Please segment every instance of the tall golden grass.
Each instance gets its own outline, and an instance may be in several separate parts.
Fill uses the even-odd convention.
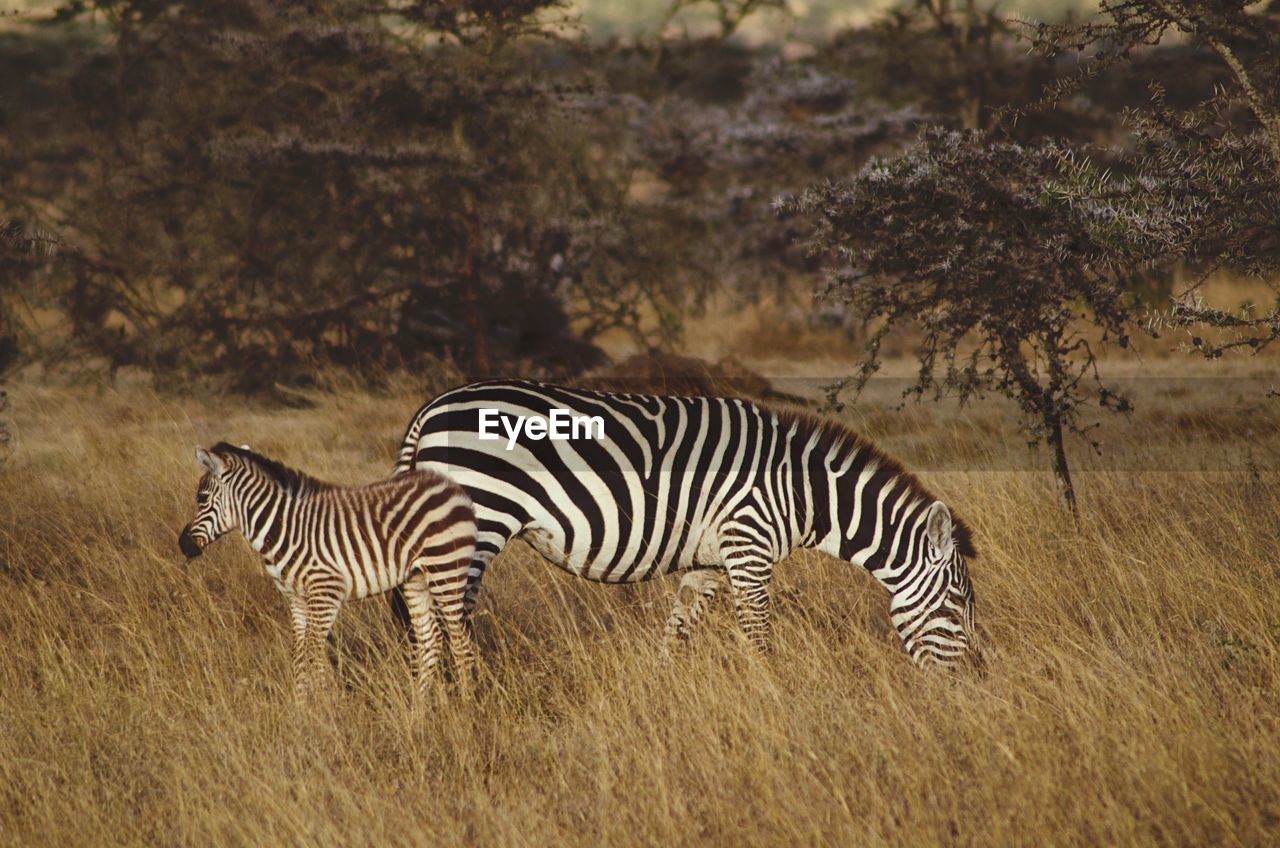
[[[724,601],[671,668],[658,663],[658,637],[675,584],[604,588],[562,575],[518,542],[489,571],[477,624],[482,672],[472,703],[441,697],[424,715],[411,712],[408,658],[382,602],[349,604],[334,632],[335,693],[314,707],[293,701],[286,607],[245,542],[229,537],[188,567],[174,543],[194,504],[194,444],[228,438],[335,481],[362,482],[388,473],[399,431],[428,388],[403,380],[378,393],[350,389],[314,396],[312,409],[283,409],[232,399],[159,396],[144,386],[97,388],[11,384],[18,450],[0,472],[0,842],[7,844],[689,844],[1275,844],[1280,831],[1280,574],[1280,484],[1273,472],[1280,435],[1258,398],[1222,398],[1209,380],[1202,396],[1154,391],[1132,420],[1108,424],[1107,449],[1160,458],[1159,470],[1081,471],[1082,527],[1063,514],[1043,471],[1003,464],[1015,435],[1010,410],[994,404],[958,424],[949,407],[925,406],[889,413],[869,399],[845,414],[910,463],[977,531],[982,555],[969,566],[992,649],[988,676],[920,674],[886,628],[886,595],[862,573],[814,554],[798,554],[777,569],[775,651],[759,657],[742,645]]]

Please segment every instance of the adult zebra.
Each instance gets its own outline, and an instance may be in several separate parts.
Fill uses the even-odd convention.
[[[197,485],[196,514],[179,536],[178,545],[189,560],[201,555],[205,547],[236,528],[264,558],[267,572],[289,600],[294,634],[293,660],[297,690],[304,695],[322,674],[325,641],[343,603],[351,597],[362,598],[402,586],[416,639],[416,672],[419,690],[425,690],[437,666],[442,620],[461,685],[467,687],[474,654],[463,618],[463,597],[474,552],[475,522],[470,498],[456,483],[432,471],[419,471],[361,487],[343,487],[325,483],[244,448],[221,443],[208,450],[197,448],[196,459],[205,472]]]
[[[949,666],[976,647],[973,594],[964,559],[974,555],[970,532],[902,466],[841,425],[802,414],[762,408],[746,400],[605,393],[523,381],[486,381],[451,390],[420,408],[410,422],[398,452],[397,473],[425,467],[447,474],[468,490],[475,504],[478,530],[466,601],[470,612],[485,568],[513,537],[520,535],[548,560],[577,575],[601,582],[635,582],[676,570],[685,570],[665,632],[664,651],[690,628],[727,575],[740,624],[754,646],[768,646],[769,586],[773,565],[797,548],[814,548],[867,569],[890,592],[891,621],[916,664]],[[601,419],[604,438],[540,439],[548,424],[508,439],[518,418],[549,422],[557,409],[567,416]],[[482,438],[482,425],[491,435],[496,421],[500,438]]]

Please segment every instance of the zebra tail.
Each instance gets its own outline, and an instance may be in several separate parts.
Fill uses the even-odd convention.
[[[418,443],[425,421],[425,413],[434,401],[430,401],[418,409],[414,414],[400,444],[395,465],[391,476],[396,476],[414,469]]]

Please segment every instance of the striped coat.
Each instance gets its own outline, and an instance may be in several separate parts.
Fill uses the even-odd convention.
[[[308,691],[328,664],[324,662],[324,643],[344,602],[402,587],[416,635],[416,668],[420,688],[425,688],[437,667],[441,643],[445,635],[463,685],[467,683],[474,653],[463,620],[463,597],[474,552],[475,522],[470,496],[450,479],[431,471],[416,472],[366,486],[351,488],[327,484],[246,449],[222,443],[209,450],[197,449],[197,460],[205,472],[198,485],[195,516],[179,536],[179,547],[191,559],[222,535],[237,528],[263,557],[267,573],[289,600],[293,625],[295,678],[300,692]]]
[[[427,468],[452,476],[470,493],[477,509],[477,542],[466,602],[472,607],[487,564],[517,535],[525,539],[549,561],[574,574],[600,582],[632,582],[682,570],[681,587],[665,631],[664,648],[686,634],[710,598],[727,581],[744,633],[759,647],[768,645],[770,580],[773,565],[799,547],[817,549],[869,571],[889,591],[891,619],[912,658],[919,664],[952,665],[975,643],[974,600],[965,562],[974,552],[968,528],[896,462],[843,426],[800,414],[764,408],[742,399],[671,397],[578,390],[526,381],[487,381],[449,391],[417,410],[398,450],[397,472]],[[570,438],[549,438],[558,417],[564,431]],[[572,421],[588,421],[573,438]]]

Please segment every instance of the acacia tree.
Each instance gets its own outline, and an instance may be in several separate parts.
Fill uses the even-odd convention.
[[[1082,311],[1106,339],[1127,347],[1130,333],[1140,329],[1133,297],[1115,282],[1106,242],[1098,241],[1093,208],[1069,201],[1061,195],[1062,147],[1048,143],[1031,147],[989,140],[977,131],[950,131],[934,128],[901,156],[871,160],[850,180],[820,184],[778,204],[783,210],[807,216],[814,224],[806,245],[828,261],[826,294],[845,303],[858,315],[883,322],[867,343],[865,357],[856,375],[832,387],[832,396],[849,385],[859,390],[880,367],[879,345],[886,332],[908,323],[922,329],[917,377],[910,391],[918,396],[954,394],[964,401],[992,391],[1014,399],[1022,412],[1022,426],[1033,443],[1046,443],[1061,497],[1074,513],[1076,500],[1063,438],[1068,433],[1086,435],[1091,427],[1080,414],[1087,404],[1127,412],[1130,403],[1098,377],[1093,343],[1081,330]]]
[[[1235,84],[1217,87],[1205,103],[1172,107],[1158,86],[1150,104],[1125,115],[1135,143],[1128,149],[1106,151],[1108,167],[1063,142],[1033,141],[1020,145],[1007,141],[1009,128],[998,123],[985,135],[930,130],[900,158],[872,162],[849,181],[814,187],[781,208],[808,215],[815,225],[808,246],[829,261],[828,290],[861,316],[883,318],[881,334],[903,323],[919,323],[924,330],[915,392],[956,393],[962,398],[993,390],[1017,400],[1032,441],[1045,441],[1063,498],[1074,509],[1075,499],[1064,448],[1064,433],[1088,434],[1082,413],[1088,403],[1125,412],[1129,402],[1100,379],[1086,328],[1124,348],[1130,333],[1163,325],[1227,327],[1235,333],[1226,343],[1211,343],[1196,336],[1195,345],[1210,358],[1239,345],[1258,349],[1280,337],[1280,312],[1235,314],[1204,308],[1191,289],[1162,321],[1148,322],[1121,281],[1151,267],[1185,263],[1209,268],[1224,265],[1262,275],[1280,271],[1280,46],[1280,21],[1273,15],[1251,13],[1251,0],[1104,0],[1095,21],[1027,27],[1034,44],[1048,56],[1097,47],[1079,74],[1052,81],[1031,110],[1050,108],[1174,29],[1219,56]],[[852,384],[859,387],[878,368],[878,335]],[[1003,110],[1002,119],[1028,116],[1025,110]]]
[[[1234,84],[1217,87],[1211,97],[1190,107],[1176,108],[1168,103],[1163,89],[1155,86],[1151,103],[1126,115],[1137,142],[1125,158],[1126,171],[1117,179],[1078,158],[1069,164],[1065,189],[1076,201],[1106,210],[1108,225],[1100,235],[1108,241],[1113,254],[1135,264],[1185,263],[1208,271],[1222,266],[1267,279],[1280,271],[1280,117],[1280,6],[1247,0],[1103,0],[1097,21],[1028,27],[1033,43],[1047,55],[1096,47],[1085,73],[1091,75],[1130,58],[1137,48],[1158,43],[1167,33],[1178,32],[1219,57]],[[1259,313],[1252,308],[1233,313],[1204,306],[1195,283],[1156,322],[1192,331],[1194,348],[1210,359],[1236,348],[1260,350],[1280,338],[1280,301]],[[1209,339],[1203,331],[1209,327],[1225,330],[1225,338]]]

